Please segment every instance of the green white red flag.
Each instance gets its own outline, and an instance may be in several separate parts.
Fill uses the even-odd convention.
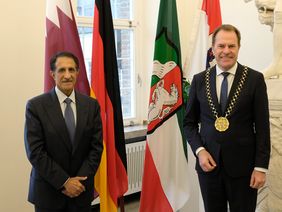
[[[141,195],[140,212],[150,212],[154,211],[163,212],[175,211],[181,209],[189,197],[188,176],[188,167],[186,141],[183,136],[182,122],[184,114],[183,88],[183,81],[181,63],[181,54],[178,29],[177,9],[175,0],[160,0],[158,23],[155,45],[154,57],[148,115],[148,129],[146,145],[145,161]]]

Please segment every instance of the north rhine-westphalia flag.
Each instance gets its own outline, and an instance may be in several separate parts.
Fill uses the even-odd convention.
[[[181,208],[189,198],[187,149],[185,140],[183,134],[182,122],[184,114],[183,99],[183,83],[181,63],[181,55],[178,28],[177,9],[175,0],[161,0],[159,10],[158,24],[155,44],[153,70],[151,80],[151,86],[149,102],[148,119],[148,127],[145,156],[144,172],[143,176],[140,207],[140,212],[164,212],[175,211]]]
[[[203,0],[202,3],[201,8],[195,21],[196,22],[195,26],[196,26],[194,30],[197,30],[193,39],[194,46],[191,57],[187,57],[186,62],[186,67],[184,71],[188,77],[188,81],[191,82],[194,75],[195,74],[200,72],[211,66],[215,65],[215,59],[211,49],[212,41],[212,35],[214,31],[217,27],[221,26],[222,22],[221,15],[220,4],[219,0]]]
[[[78,57],[80,65],[80,72],[76,84],[76,89],[82,93],[89,95],[90,93],[89,83],[87,78],[84,59],[78,33],[74,15],[73,14],[72,6],[70,0],[46,0],[46,35],[45,42],[45,62],[44,85],[44,91],[47,92],[54,86],[54,81],[50,75],[50,67],[49,63],[52,56],[58,52],[63,51],[67,51],[72,53]]]
[[[110,0],[95,0],[93,38],[92,68],[91,77],[91,96],[97,99],[101,107],[101,115],[103,127],[103,143],[104,147],[101,162],[95,177],[95,188],[99,194],[100,200],[100,212],[113,212],[117,211],[118,205],[118,198],[122,196],[128,190],[128,182],[126,168],[127,166],[126,161],[125,144],[123,122],[121,104],[118,73],[113,26],[110,3]]]

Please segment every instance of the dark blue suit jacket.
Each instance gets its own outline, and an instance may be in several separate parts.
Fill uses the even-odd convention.
[[[28,101],[26,108],[26,117],[24,137],[27,156],[32,165],[30,180],[28,200],[39,207],[46,208],[57,209],[63,207],[67,201],[72,201],[76,204],[82,206],[91,204],[94,192],[94,177],[100,162],[101,154],[103,149],[102,138],[102,125],[100,115],[100,107],[96,100],[75,91],[77,115],[77,121],[74,145],[72,145],[70,139],[58,99],[54,89],[48,93],[36,97]],[[69,177],[76,176],[88,176],[87,180],[82,183],[86,186],[86,191],[76,198],[70,199],[61,192],[63,185]]]
[[[227,174],[233,177],[250,176],[255,167],[268,168],[270,153],[270,140],[269,117],[268,101],[265,82],[262,74],[249,68],[248,75],[243,88],[232,113],[228,119],[230,124],[229,129],[224,132],[219,132],[214,128],[215,118],[207,100],[205,84],[205,71],[194,76],[190,90],[185,119],[184,120],[184,129],[186,137],[194,153],[198,148],[202,146],[210,153],[217,164],[217,168],[214,171],[206,174],[211,174],[216,173],[222,167],[226,170]],[[218,102],[216,91],[216,68],[212,67],[210,73],[211,95],[217,111],[221,111]],[[243,66],[238,63],[238,66],[228,99],[228,104],[236,89],[241,78],[243,70]],[[199,164],[197,159],[196,166],[198,172],[204,173]]]

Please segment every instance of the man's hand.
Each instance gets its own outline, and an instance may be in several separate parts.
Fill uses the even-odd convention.
[[[202,150],[198,153],[199,163],[203,171],[208,172],[209,172],[215,169],[216,165],[216,164],[209,152],[204,149]]]
[[[252,173],[250,183],[250,187],[255,188],[253,189],[258,189],[264,186],[266,178],[266,174],[265,173],[260,171],[254,170]]]
[[[69,180],[64,184],[64,188],[66,188],[61,192],[71,198],[72,198],[79,196],[84,190],[85,192],[85,188],[84,185],[79,181],[83,181],[87,179],[87,177],[72,177],[74,178],[69,178]]]

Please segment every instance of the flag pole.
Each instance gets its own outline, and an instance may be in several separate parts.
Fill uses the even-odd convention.
[[[124,196],[122,196],[118,198],[119,205],[120,209],[120,212],[124,212],[125,211],[124,208]]]

